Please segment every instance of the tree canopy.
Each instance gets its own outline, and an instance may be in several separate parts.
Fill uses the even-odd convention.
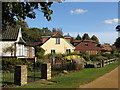
[[[118,39],[117,37],[115,44],[116,48],[120,48],[120,36]]]
[[[78,34],[76,38],[74,39],[77,40],[81,40],[81,38],[79,34]]]
[[[51,14],[53,14],[53,10],[50,9],[50,8],[53,3],[54,2],[49,2],[49,0],[48,1],[44,0],[47,2],[3,2],[2,5],[2,24],[3,26],[10,25],[16,25],[16,21],[18,21],[25,20],[27,17],[32,19],[36,18],[36,14],[35,9],[36,9],[44,14],[44,18],[45,16],[47,20],[50,21],[51,19]],[[62,0],[57,1],[60,2],[62,2]]]
[[[91,38],[91,40],[95,41],[98,45],[99,44],[99,40],[98,39],[94,34]]]
[[[88,34],[86,33],[85,33],[82,38],[82,40],[91,40]]]

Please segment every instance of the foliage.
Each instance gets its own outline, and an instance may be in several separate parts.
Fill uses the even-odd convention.
[[[81,71],[77,72],[75,72],[59,77],[53,78],[50,80],[49,81],[57,82],[56,84],[50,85],[42,85],[44,84],[40,85],[38,82],[30,83],[29,84],[22,86],[16,88],[72,88],[70,89],[75,88],[73,89],[77,88],[82,84],[88,83],[107,73],[113,70],[117,67],[118,67],[117,61],[116,63],[113,63],[102,68],[91,68],[85,69]]]
[[[98,45],[99,44],[99,40],[98,39],[94,34],[91,38],[91,40],[95,41]]]
[[[36,46],[35,49],[35,54],[37,58],[42,58],[43,59],[44,58],[45,50],[39,46]]]
[[[41,42],[41,36],[44,35],[51,35],[51,31],[46,27],[47,28],[38,29],[40,28],[31,28],[23,29],[22,31],[23,39],[28,42]]]
[[[84,54],[83,57],[86,61],[90,61],[90,55],[86,54]]]
[[[115,44],[116,48],[120,48],[120,36],[118,39],[117,37]]]
[[[16,60],[16,58],[3,58],[2,61],[2,70],[12,72],[14,71],[14,67],[17,65],[22,64],[22,61],[20,60]]]
[[[100,54],[103,56],[108,58],[109,59],[115,58],[116,57],[115,54],[110,54],[106,53],[104,54]]]
[[[2,14],[3,18],[2,16],[3,22],[2,20],[3,25],[9,24],[10,25],[16,24],[16,20],[20,21],[26,19],[26,17],[28,17],[32,19],[36,18],[36,16],[35,9],[40,10],[43,14],[44,12],[44,18],[45,16],[48,21],[51,20],[51,16],[50,16],[53,12],[50,8],[53,2],[3,2],[2,5],[2,12],[3,16]]]
[[[77,40],[81,40],[81,38],[79,34],[78,34],[76,38],[74,39]]]
[[[82,40],[91,40],[88,34],[86,33],[85,33],[82,38]]]
[[[73,41],[75,40],[74,37],[71,37],[70,43],[73,45],[75,43]]]
[[[4,54],[5,53],[10,52],[12,57],[13,55],[13,51],[14,53],[15,49],[14,45],[7,47],[3,49]]]

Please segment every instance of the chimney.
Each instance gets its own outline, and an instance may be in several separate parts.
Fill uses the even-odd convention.
[[[42,36],[42,43],[45,43],[50,37],[51,36]]]
[[[71,38],[71,37],[65,37],[65,38],[70,44]]]
[[[70,43],[71,39],[71,36],[69,34],[69,33],[63,37]]]

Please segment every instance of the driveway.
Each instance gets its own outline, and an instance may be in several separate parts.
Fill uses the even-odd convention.
[[[120,66],[114,69],[114,70],[98,78],[97,79],[87,84],[84,84],[84,85],[80,85],[80,88],[118,88],[118,68],[119,68],[119,70],[120,70]],[[120,71],[119,71],[120,72]],[[120,75],[120,74],[119,75]]]

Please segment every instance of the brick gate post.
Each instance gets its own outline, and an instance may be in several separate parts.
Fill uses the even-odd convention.
[[[41,73],[42,80],[43,79],[51,79],[51,63],[46,63],[48,64],[42,64]]]
[[[14,83],[17,85],[21,85],[19,86],[27,84],[27,66],[25,65],[18,65],[16,66],[15,67],[14,79]]]

